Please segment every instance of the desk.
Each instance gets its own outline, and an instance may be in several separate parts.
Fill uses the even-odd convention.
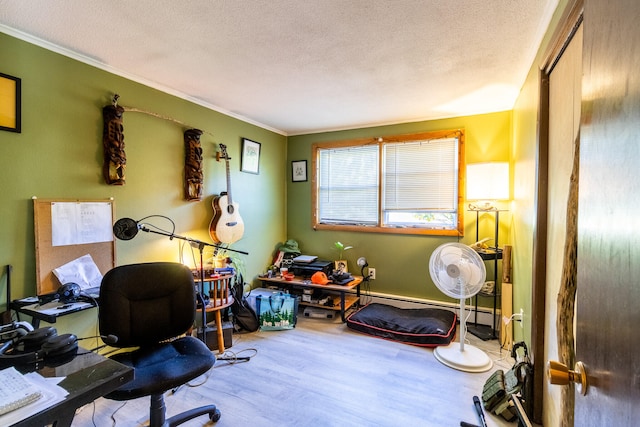
[[[276,284],[282,287],[286,287],[311,288],[338,293],[340,296],[340,303],[339,307],[332,307],[301,301],[299,303],[300,305],[340,311],[342,321],[345,322],[345,314],[346,310],[359,303],[360,297],[360,285],[363,279],[362,276],[354,276],[354,280],[344,285],[329,284],[325,285],[317,284],[296,275],[293,280],[288,281],[280,277],[273,278],[263,277],[258,278],[265,284]],[[355,295],[351,294],[355,288]]]
[[[32,324],[34,328],[38,328],[41,320],[51,324],[55,323],[58,317],[82,311],[96,307],[96,300],[89,300],[76,302],[71,304],[67,304],[69,307],[59,311],[54,309],[48,310],[44,310],[41,308],[58,304],[53,302],[38,307],[38,309],[34,309],[34,305],[37,304],[37,299],[33,300],[30,299],[26,300],[14,300],[8,306],[19,314],[24,314],[32,318]],[[62,307],[64,304],[59,303]]]
[[[26,427],[43,426],[53,423],[54,427],[70,426],[75,414],[76,409],[118,388],[122,385],[132,380],[134,376],[133,369],[96,353],[91,352],[76,356],[73,360],[59,367],[54,368],[44,367],[37,372],[44,377],[67,377],[58,384],[69,393],[64,400],[13,425],[15,427]],[[83,353],[88,350],[80,348],[78,352]]]

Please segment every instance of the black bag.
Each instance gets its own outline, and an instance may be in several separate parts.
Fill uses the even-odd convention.
[[[231,288],[231,292],[234,299],[231,309],[233,316],[234,326],[237,331],[256,332],[259,328],[258,317],[255,312],[246,299],[244,293],[244,286],[245,284],[242,275],[238,273],[234,284]]]
[[[483,405],[486,410],[496,415],[502,416],[505,420],[510,421],[514,420],[516,417],[516,413],[515,408],[512,407],[510,401],[511,394],[506,390],[505,374],[503,370],[497,370],[488,379],[483,387],[482,400]]]
[[[501,416],[508,421],[514,420],[516,416],[516,411],[510,399],[513,394],[519,396],[527,415],[531,416],[533,405],[532,387],[533,367],[529,359],[527,347],[524,341],[514,344],[512,351],[512,356],[516,362],[512,368],[506,372],[498,370],[487,380],[483,388],[482,401],[486,410]],[[518,348],[523,348],[523,355],[518,354]]]
[[[520,342],[513,345],[511,357],[516,360],[514,367],[509,371],[513,374],[511,383],[517,383],[512,394],[519,393],[526,414],[530,417],[532,416],[533,408],[533,366],[530,361],[527,347],[524,342]],[[522,354],[518,354],[519,347],[523,350]]]

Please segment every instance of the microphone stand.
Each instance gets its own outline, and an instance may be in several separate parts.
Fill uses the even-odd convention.
[[[206,306],[204,296],[204,270],[203,257],[204,247],[214,247],[214,256],[221,247],[216,244],[211,244],[203,241],[182,236],[173,233],[169,233],[159,230],[154,230],[147,228],[144,224],[140,224],[139,229],[144,232],[157,234],[169,237],[171,240],[175,238],[189,242],[191,244],[197,244],[200,256],[200,266],[199,270],[200,282],[200,288],[197,297],[202,307],[202,340],[206,346],[207,345],[206,338]],[[248,255],[248,252],[227,248],[223,248],[223,249],[234,252]]]

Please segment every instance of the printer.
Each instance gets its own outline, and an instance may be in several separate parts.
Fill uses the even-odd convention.
[[[333,268],[333,261],[328,261],[316,259],[310,262],[305,262],[297,261],[294,259],[289,269],[294,275],[303,277],[304,278],[309,278],[315,273],[320,271],[324,273],[328,276],[332,274]]]

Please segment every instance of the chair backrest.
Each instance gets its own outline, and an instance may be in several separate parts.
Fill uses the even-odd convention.
[[[156,262],[118,266],[104,274],[101,285],[99,307],[99,326],[101,335],[113,335],[118,338],[115,347],[149,346],[164,340],[178,336],[186,332],[194,323],[196,298],[193,274],[188,267],[178,263]]]

